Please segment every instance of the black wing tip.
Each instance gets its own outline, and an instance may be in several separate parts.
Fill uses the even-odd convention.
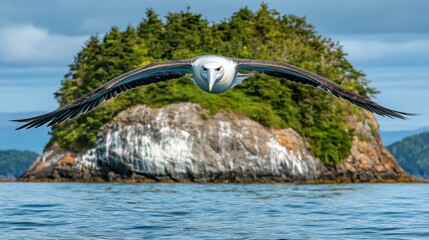
[[[410,120],[409,116],[410,117],[415,116],[420,116],[423,114],[410,113],[395,111],[397,114],[401,116],[402,117],[397,117],[403,120]]]
[[[15,129],[15,131],[21,130],[21,129],[25,128],[29,129],[29,126],[28,128],[26,123],[25,125],[23,125]]]
[[[409,120],[409,117],[421,115],[422,114],[411,113],[394,110],[383,106],[375,102],[368,99],[359,100],[353,99],[354,100],[348,99],[346,100],[348,100],[353,104],[372,113],[376,114],[383,117],[388,117],[392,119],[396,119]]]
[[[397,118],[398,119],[407,120],[411,119],[409,117],[421,115],[422,114],[410,113],[399,111],[398,111],[384,107],[380,105],[372,103],[371,106],[367,106],[367,108],[366,109],[381,116],[385,117],[389,117],[393,119]]]
[[[35,118],[33,117],[34,118],[21,119],[17,119],[9,120],[7,121],[14,122],[27,122],[32,120],[33,119]]]
[[[29,118],[21,119],[8,120],[12,122],[26,123],[14,130],[18,130],[26,128],[27,129],[33,128],[37,128],[41,126],[50,121],[49,117],[50,117],[56,113],[56,111],[54,111],[49,113]]]
[[[95,104],[98,106],[101,102],[100,99],[104,101],[104,98],[99,98],[98,101],[90,101],[85,104],[78,105],[72,106],[74,105],[64,107],[56,110],[52,112],[45,114],[29,118],[12,120],[9,121],[16,122],[26,123],[25,124],[15,129],[16,130],[24,129],[37,128],[46,124],[47,124],[47,128],[57,123],[63,122],[68,119],[76,117],[93,109]]]
[[[421,115],[422,114],[418,114],[405,112],[398,111],[386,108],[383,108],[388,116],[394,118],[398,118],[403,120],[407,120],[411,119],[409,117]]]
[[[22,125],[15,129],[15,131],[20,130],[24,128],[30,129],[28,128],[30,128],[29,125],[33,122],[27,122],[26,124]],[[18,122],[22,122],[24,121],[19,121],[11,120],[9,121]]]
[[[30,121],[25,124],[15,129],[15,131],[20,130],[25,128],[27,129],[34,128],[38,128],[46,123],[40,124],[35,124],[35,122],[34,121]]]
[[[19,119],[9,120],[7,121],[13,122],[17,122],[21,123],[26,122],[26,124],[22,125],[15,129],[15,131],[25,128],[30,129],[28,128],[32,128],[29,125],[37,118],[30,118],[28,119]]]

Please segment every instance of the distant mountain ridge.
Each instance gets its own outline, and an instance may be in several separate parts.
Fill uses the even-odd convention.
[[[407,137],[418,134],[424,132],[429,132],[429,126],[427,127],[425,127],[412,130],[391,131],[380,131],[380,136],[385,146],[387,146],[399,141],[400,141]]]
[[[37,153],[29,151],[8,150],[4,151],[0,151],[0,180],[16,180],[32,163],[36,159],[38,155]]]
[[[0,113],[0,150],[14,149],[21,150],[27,150],[36,152],[41,153],[46,144],[49,140],[49,136],[48,133],[50,129],[44,126],[36,129],[30,129],[22,131],[16,131],[14,130],[21,124],[13,122],[9,120],[23,118],[41,114],[41,112],[22,112],[20,113]]]
[[[429,179],[429,132],[426,132],[408,137],[399,142],[393,144],[388,146],[389,151],[394,155],[400,165],[407,171],[413,175],[419,177],[425,178]]]

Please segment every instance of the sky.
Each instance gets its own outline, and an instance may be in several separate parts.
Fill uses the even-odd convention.
[[[123,29],[130,24],[135,26],[141,21],[147,8],[153,8],[160,16],[164,16],[169,12],[184,10],[189,6],[191,11],[200,13],[212,23],[228,18],[239,9],[246,6],[254,10],[258,9],[263,1],[223,0],[210,1],[192,0],[176,0],[172,1],[160,0],[124,0],[120,1],[108,0],[46,0],[42,1],[20,0],[1,0],[0,5],[0,113],[50,111],[59,107],[52,94],[59,88],[61,80],[74,56],[81,48],[90,35],[97,33],[102,36],[114,25]],[[366,73],[371,85],[381,92],[374,100],[383,105],[397,110],[422,114],[406,121],[377,117],[382,131],[407,130],[415,129],[429,125],[429,109],[427,97],[429,93],[429,9],[429,1],[419,0],[361,0],[357,1],[345,0],[283,0],[264,0],[269,7],[283,14],[293,14],[304,17],[316,27],[316,31],[340,43],[348,54],[348,58],[356,68]]]

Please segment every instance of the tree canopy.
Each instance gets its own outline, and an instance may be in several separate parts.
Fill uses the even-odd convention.
[[[318,34],[313,26],[306,22],[305,18],[292,15],[282,15],[264,4],[255,12],[243,7],[229,18],[219,23],[209,23],[202,15],[189,10],[171,13],[166,16],[163,22],[153,10],[147,9],[145,18],[135,27],[129,26],[124,30],[114,27],[102,38],[96,35],[92,36],[75,58],[63,80],[62,85],[55,95],[61,107],[95,89],[102,84],[125,72],[152,62],[189,58],[204,54],[214,54],[242,58],[254,58],[287,62],[314,72],[326,77],[359,94],[369,96],[375,93],[374,89],[369,87],[364,73],[355,69],[346,58],[346,54],[339,44]],[[350,153],[352,130],[346,123],[344,115],[355,109],[348,104],[346,108],[334,97],[320,90],[260,74],[257,74],[236,87],[220,95],[209,94],[199,90],[188,78],[183,78],[135,89],[105,103],[95,110],[79,117],[54,126],[51,131],[52,136],[51,143],[56,141],[63,147],[78,150],[87,149],[95,143],[97,131],[121,111],[136,104],[147,104],[153,107],[159,107],[176,102],[194,102],[209,110],[213,114],[220,111],[230,111],[244,114],[266,126],[277,128],[291,127],[307,138],[310,142],[313,153],[328,164],[334,164],[339,162]]]

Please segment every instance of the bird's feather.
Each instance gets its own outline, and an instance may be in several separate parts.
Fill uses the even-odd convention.
[[[239,84],[240,84],[246,79],[252,76],[254,74],[242,74],[238,73],[236,77],[236,79],[233,85],[233,87],[234,87]]]
[[[233,58],[233,60],[237,65],[237,71],[254,71],[276,77],[283,78],[302,84],[307,84],[329,92],[337,97],[345,99],[356,105],[379,115],[394,118],[407,119],[406,116],[417,115],[415,114],[407,113],[394,110],[384,107],[374,102],[367,98],[346,89],[334,82],[319,75],[295,66],[282,62],[277,62],[262,60],[241,59]]]
[[[407,115],[416,115],[386,108],[366,98],[344,88],[332,81],[309,71],[300,68],[286,63],[261,60],[238,59],[207,55],[189,59],[157,63],[153,63],[133,70],[123,74],[115,78],[79,99],[52,112],[42,115],[25,119],[11,120],[26,123],[17,129],[37,127],[47,123],[49,126],[91,111],[105,101],[114,97],[123,92],[137,87],[181,77],[188,73],[194,73],[199,70],[195,68],[194,64],[199,61],[212,61],[217,58],[224,58],[228,60],[226,64],[234,64],[232,75],[240,71],[255,71],[272,76],[286,79],[303,84],[307,84],[327,91],[338,97],[345,99],[358,106],[383,116],[405,119]],[[230,87],[236,86],[252,74],[237,74],[235,81]]]
[[[114,97],[121,93],[137,87],[181,77],[188,73],[192,73],[191,65],[194,59],[188,59],[184,60],[180,60],[150,64],[133,70],[123,74],[111,80],[93,91],[71,103],[52,112],[38,116],[24,119],[12,120],[18,122],[25,122],[27,123],[16,129],[29,128],[36,128],[48,123],[48,126],[64,121],[64,120],[74,118],[80,115],[91,111],[105,101]]]

